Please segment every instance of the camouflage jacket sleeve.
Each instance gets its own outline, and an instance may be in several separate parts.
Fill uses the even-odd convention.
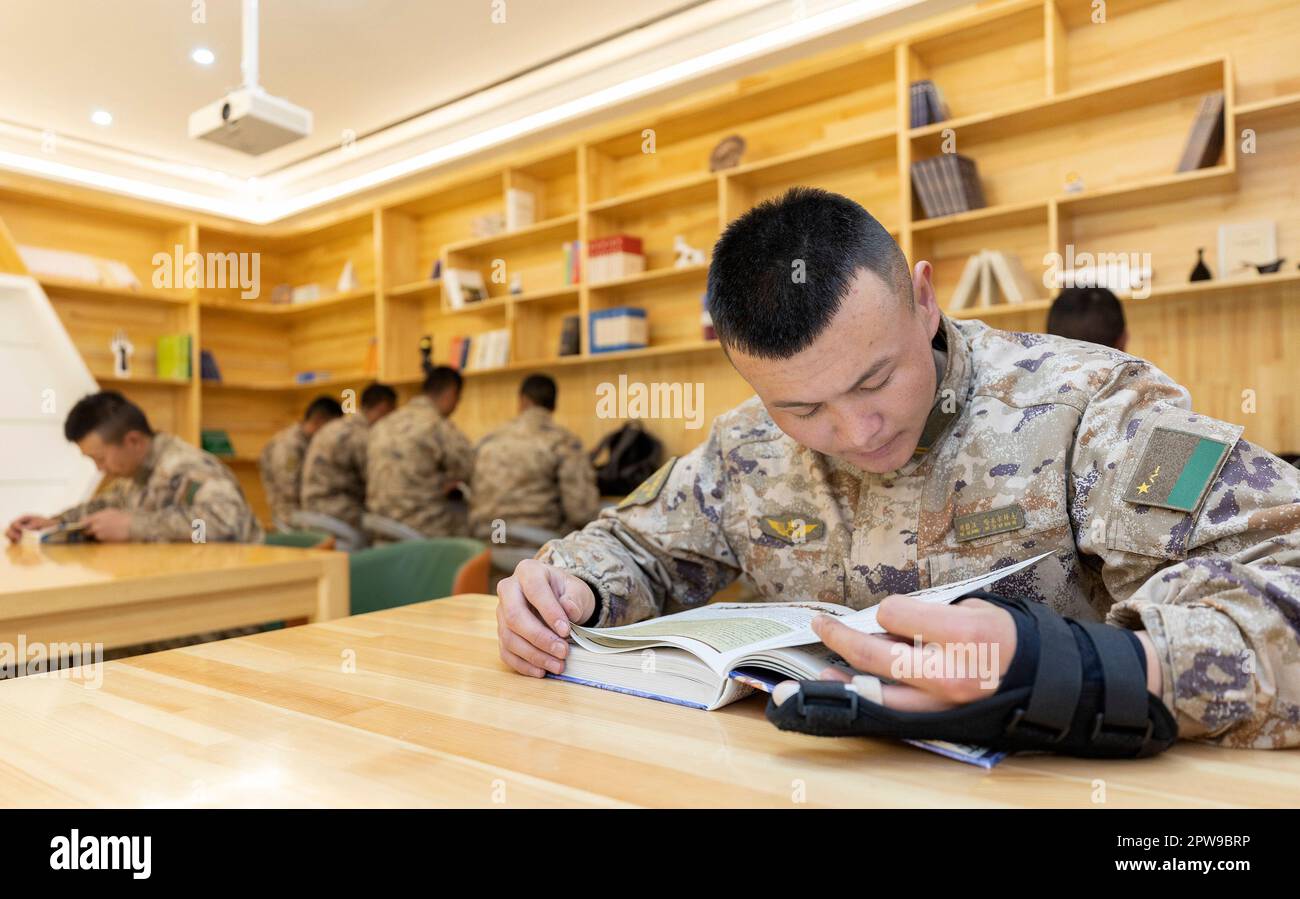
[[[577,438],[571,437],[562,441],[556,450],[558,458],[557,477],[561,503],[566,528],[579,528],[592,520],[598,512],[600,499],[594,467]]]
[[[738,559],[724,537],[722,525],[727,485],[718,427],[715,423],[708,440],[683,458],[670,460],[614,509],[604,509],[597,520],[562,539],[546,544],[537,558],[570,571],[589,583],[601,599],[598,627],[624,624],[663,614],[668,604],[686,607],[700,606],[740,575]]]
[[[1265,748],[1300,745],[1300,472],[1239,437],[1243,428],[1189,412],[1186,392],[1148,364],[1133,362],[1118,365],[1086,408],[1076,436],[1070,487],[1072,519],[1084,563],[1098,565],[1106,589],[1116,601],[1106,619],[1112,623],[1149,632],[1163,671],[1163,701],[1175,714],[1181,736],[1232,746]]]
[[[106,485],[103,490],[89,500],[61,512],[53,518],[57,523],[75,523],[94,513],[109,508],[123,508],[126,504],[126,494],[130,484],[130,480],[118,478]]]
[[[195,533],[195,522],[201,522],[203,539],[210,542],[233,541],[255,542],[260,536],[260,528],[252,518],[251,511],[235,483],[230,480],[200,473],[191,478],[183,478],[172,500],[158,510],[133,510],[130,528],[130,540],[146,542],[191,542]]]

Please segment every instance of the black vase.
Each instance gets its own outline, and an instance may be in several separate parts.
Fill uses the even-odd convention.
[[[1204,262],[1203,256],[1204,248],[1198,248],[1198,260],[1190,275],[1190,281],[1200,281],[1212,279],[1212,274]]]

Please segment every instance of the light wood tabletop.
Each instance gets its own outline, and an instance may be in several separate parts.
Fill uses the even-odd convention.
[[[497,659],[493,597],[463,596],[107,663],[96,681],[45,674],[0,682],[0,731],[12,735],[0,760],[0,803],[11,806],[722,806],[970,806],[1193,807],[1294,805],[1300,788],[1300,754],[1286,751],[1236,751],[1186,743],[1153,760],[1105,762],[1046,756],[1010,758],[989,772],[894,742],[863,739],[823,739],[779,732],[764,720],[762,697],[752,697],[717,712],[705,712],[558,681],[529,679],[510,672]]]
[[[235,627],[305,617],[316,622],[348,614],[348,563],[344,553],[255,544],[89,544],[36,546],[8,544],[0,555],[0,642],[14,644],[21,637],[27,643],[100,643],[105,649]]]

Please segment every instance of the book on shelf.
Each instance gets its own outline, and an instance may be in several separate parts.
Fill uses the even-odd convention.
[[[886,633],[876,620],[878,606],[856,611],[843,605],[806,601],[764,603],[717,603],[628,625],[600,628],[572,626],[564,673],[547,677],[703,710],[716,710],[786,679],[815,681],[826,667],[836,667],[850,675],[858,673],[818,639],[810,624],[819,613],[829,615],[865,635]],[[1050,551],[1007,567],[949,584],[908,594],[928,603],[947,604],[1029,567],[1052,555]]]
[[[156,353],[156,374],[159,379],[186,381],[191,378],[191,339],[188,333],[161,335],[157,340]]]
[[[914,162],[911,167],[913,188],[920,202],[925,218],[932,218],[965,212],[986,207],[986,202],[975,161],[968,157],[954,153],[945,153],[938,156]]]
[[[947,306],[948,311],[956,311],[973,306],[986,307],[994,304],[997,295],[1009,304],[1020,304],[1037,300],[1039,296],[1038,288],[1017,254],[985,249],[968,257],[966,265]],[[972,303],[978,297],[978,303]]]
[[[568,241],[563,244],[564,262],[564,284],[571,285],[580,283],[582,279],[582,261],[581,241]]]
[[[453,337],[449,346],[448,361],[449,366],[461,371],[481,370],[501,367],[509,363],[510,343],[510,332],[508,327],[486,331],[475,335]]]
[[[227,431],[220,429],[203,429],[200,435],[200,445],[203,450],[218,456],[232,457],[236,454]]]
[[[1260,220],[1251,222],[1221,224],[1218,230],[1218,276],[1222,279],[1240,277],[1257,274],[1255,266],[1272,262],[1277,259],[1276,223],[1272,220]]]
[[[1225,98],[1223,91],[1214,91],[1204,96],[1191,128],[1176,172],[1185,172],[1216,165],[1223,148],[1224,134]]]
[[[936,83],[928,79],[922,79],[911,83],[910,88],[910,128],[919,128],[946,120],[951,116],[942,92]]]
[[[536,209],[536,198],[532,192],[519,188],[511,187],[506,190],[506,208],[505,219],[506,231],[510,232],[533,225],[535,221]]]
[[[1034,301],[1038,298],[1038,290],[1017,254],[989,250],[984,252],[994,280],[1007,303],[1014,304],[1021,304]]]
[[[464,369],[468,344],[468,338],[464,336],[454,336],[449,343],[448,354],[448,366],[459,371]]]
[[[85,282],[92,285],[139,290],[141,283],[129,266],[120,261],[98,257],[79,252],[27,245],[17,245],[17,252],[30,273],[38,278],[45,277]]]
[[[447,291],[448,302],[451,308],[458,309],[470,304],[483,301],[488,298],[488,293],[482,272],[477,270],[449,268],[443,272],[443,283]]]
[[[470,221],[472,239],[482,239],[497,236],[506,231],[506,212],[500,211],[486,213],[474,216]]]
[[[577,313],[563,316],[557,356],[574,356],[580,353],[580,317]]]
[[[645,259],[641,238],[625,234],[619,234],[591,239],[588,246],[587,279],[589,283],[596,284],[645,272]]]
[[[200,356],[200,372],[202,381],[220,383],[222,379],[219,367],[214,354],[211,350],[201,349]]]

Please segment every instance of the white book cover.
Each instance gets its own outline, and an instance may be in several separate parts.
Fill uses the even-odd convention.
[[[960,279],[949,303],[949,311],[958,311],[969,306],[979,279],[982,266],[982,260],[978,253],[969,257]]]

